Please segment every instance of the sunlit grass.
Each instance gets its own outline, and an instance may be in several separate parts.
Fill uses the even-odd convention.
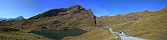
[[[68,40],[120,40],[120,39],[117,35],[118,38],[113,38],[117,36],[114,36],[113,37],[112,33],[109,32],[108,28],[104,28],[106,29],[95,29],[80,36],[75,37],[77,36],[66,37],[65,39]]]
[[[160,11],[156,12],[145,12],[137,13],[138,17],[139,16],[137,20],[125,20],[129,18],[126,18],[126,15],[122,15],[121,18],[121,19],[118,18],[120,17],[112,17],[114,18],[110,17],[106,18],[108,17],[105,18],[109,20],[110,21],[105,21],[103,22],[104,18],[103,20],[102,18],[102,21],[100,20],[102,22],[106,25],[106,26],[114,28],[113,29],[113,31],[121,32],[125,32],[125,34],[136,37],[138,37],[151,40],[167,40],[166,36],[167,37],[166,33],[167,35],[167,29],[166,31],[167,27],[166,28],[167,24],[166,26],[167,22],[167,18],[166,20],[167,16],[167,13],[166,15],[167,11]],[[119,19],[119,20],[115,20],[118,19]]]

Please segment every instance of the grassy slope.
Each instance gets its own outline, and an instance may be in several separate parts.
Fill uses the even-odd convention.
[[[49,40],[49,39],[41,36],[35,35],[30,35],[27,33],[26,33],[19,31],[7,30],[9,31],[4,31],[4,29],[9,28],[11,27],[0,27],[0,40]]]
[[[159,12],[154,12],[153,14],[152,12],[142,12],[142,13],[139,13],[137,14],[139,16],[139,19],[137,20],[126,21],[126,22],[119,23],[119,22],[113,22],[113,21],[119,21],[119,20],[111,20],[111,19],[108,19],[112,21],[109,21],[110,23],[107,23],[109,27],[110,26],[111,27],[112,26],[112,27],[114,31],[118,31],[118,32],[124,31],[126,34],[131,35],[131,36],[140,37],[142,38],[150,39],[150,40],[167,40],[167,38],[166,39],[167,35],[166,34],[167,34],[167,30],[166,29],[167,29],[167,25],[166,24],[167,24],[167,19],[166,19],[167,18],[167,14],[166,13],[167,13],[167,11],[159,11]],[[117,23],[117,24],[114,24],[114,23]],[[112,25],[113,23],[114,25]],[[111,25],[108,24],[111,24]],[[124,20],[124,19],[123,19]]]
[[[40,37],[35,35],[32,35],[32,36],[25,33],[19,32],[7,32],[3,33],[0,33],[0,40],[50,40],[44,37]]]
[[[95,29],[80,36],[75,36],[65,37],[64,40],[119,40],[119,38],[114,38],[112,34],[111,34],[107,28],[105,29]]]

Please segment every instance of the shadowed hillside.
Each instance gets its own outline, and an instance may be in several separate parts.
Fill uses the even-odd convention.
[[[23,21],[13,23],[16,24],[13,26],[19,26],[23,28],[21,29],[26,29],[41,30],[64,30],[68,29],[66,30],[73,28],[80,28],[86,30],[91,30],[88,28],[94,28],[92,27],[96,25],[96,20],[94,19],[96,19],[94,15],[93,14],[90,9],[88,10],[85,9],[79,5],[76,5],[68,8],[64,8],[54,9],[50,10],[38,15],[32,17],[28,19]]]

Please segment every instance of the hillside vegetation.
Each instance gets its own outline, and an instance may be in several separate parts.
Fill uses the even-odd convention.
[[[66,37],[62,40],[121,40],[118,38],[113,38],[115,37],[119,37],[117,36],[112,35],[110,31],[109,32],[108,28],[105,28],[101,29],[95,28],[95,29],[82,35],[78,36],[72,36]]]
[[[37,35],[33,34],[35,35],[31,35],[27,33],[25,33],[21,31],[18,30],[20,29],[16,29],[11,27],[0,27],[0,40],[51,40],[47,38],[42,36]]]
[[[109,27],[113,28],[114,31],[121,32],[125,32],[125,34],[127,34],[131,36],[145,38],[145,39],[154,40],[167,40],[167,32],[166,28],[167,30],[167,24],[166,26],[167,22],[167,18],[166,20],[167,16],[167,10],[164,9],[159,11],[153,12],[146,11],[142,12],[131,13],[123,15],[111,16],[104,16],[97,19],[98,20],[98,24],[102,24]]]

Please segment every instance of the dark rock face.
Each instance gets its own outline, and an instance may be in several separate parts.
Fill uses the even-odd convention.
[[[81,11],[81,10],[85,10],[86,11],[84,8],[79,5],[74,5],[76,6],[72,6],[69,8],[65,8],[53,9],[50,10],[38,15],[30,18],[31,19],[35,19],[43,17],[47,17],[58,16],[62,16],[68,14],[73,14],[73,13]],[[78,13],[78,14],[79,14],[80,13]]]
[[[43,13],[36,16],[29,18],[31,19],[35,19],[43,17],[47,17],[56,16],[60,14],[60,12],[65,12],[67,10],[63,8],[59,9],[53,9]]]
[[[90,9],[88,10],[84,9],[83,7],[79,5],[74,5],[76,6],[72,6],[68,8],[64,8],[54,9],[50,10],[36,16],[32,17],[26,21],[25,22],[29,21],[32,25],[30,25],[36,27],[33,29],[38,30],[63,30],[69,28],[67,29],[76,28],[82,28],[80,29],[84,28],[82,29],[89,28],[90,28],[96,25],[96,17],[95,17]]]

